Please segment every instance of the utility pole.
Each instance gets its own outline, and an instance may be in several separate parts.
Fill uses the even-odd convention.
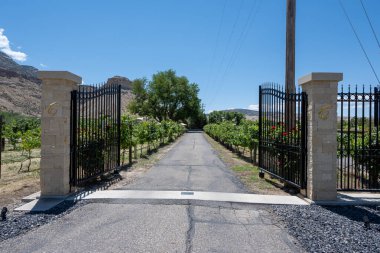
[[[286,61],[285,84],[285,89],[287,96],[285,116],[287,131],[295,127],[296,113],[296,106],[295,97],[288,94],[293,94],[296,92],[295,85],[295,27],[296,5],[296,0],[287,0],[286,9]],[[295,101],[288,101],[293,100]]]

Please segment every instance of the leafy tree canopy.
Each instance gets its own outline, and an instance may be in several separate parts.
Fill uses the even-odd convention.
[[[168,70],[153,74],[151,82],[144,78],[134,80],[132,84],[132,91],[135,96],[134,100],[129,104],[129,110],[133,113],[154,118],[159,121],[166,120],[182,121],[188,124],[201,121],[199,118],[204,116],[203,110],[201,105],[201,101],[198,97],[199,88],[197,84],[188,82],[190,81],[184,76],[177,76],[174,70]]]

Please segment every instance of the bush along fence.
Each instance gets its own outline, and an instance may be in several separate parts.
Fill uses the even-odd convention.
[[[160,122],[150,119],[142,120],[130,115],[123,115],[121,121],[121,165],[125,164],[126,154],[128,151],[128,163],[131,164],[133,159],[137,159],[137,154],[140,153],[140,157],[143,156],[143,149],[146,149],[146,154],[150,153],[152,149],[156,149],[160,146],[173,141],[185,132],[185,127],[180,123],[169,120],[164,120]]]
[[[254,163],[256,163],[258,159],[259,130],[258,121],[242,120],[237,123],[231,120],[226,120],[219,123],[215,123],[204,126],[204,130],[208,135],[228,148],[233,151],[241,155],[245,155],[245,150],[249,150],[249,159]],[[243,149],[241,152],[241,148]]]

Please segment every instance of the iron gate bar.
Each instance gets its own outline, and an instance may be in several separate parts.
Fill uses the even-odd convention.
[[[92,179],[111,171],[116,170],[120,167],[120,148],[121,86],[114,84],[103,84],[99,85],[87,86],[81,85],[78,90],[71,93],[71,140],[70,179],[70,186],[76,186],[81,185]]]
[[[352,93],[350,85],[345,93],[342,86],[337,98],[338,103],[340,106],[340,123],[338,126],[338,136],[340,139],[338,142],[338,155],[337,159],[338,163],[337,190],[365,191],[380,191],[380,184],[379,180],[380,170],[380,154],[379,137],[378,114],[379,107],[378,102],[378,88],[370,88],[368,92],[365,91],[365,87],[362,88],[362,92],[358,92],[357,85]],[[344,112],[347,107],[347,114]]]
[[[307,95],[303,92],[288,94],[281,89],[279,85],[271,84],[259,87],[259,167],[264,171],[292,185],[302,189],[306,189],[306,146],[307,130],[306,126],[307,117],[306,113],[307,107]],[[284,116],[286,104],[290,104],[289,107],[294,108],[294,114],[288,120]],[[289,128],[291,122],[296,122],[292,129]]]

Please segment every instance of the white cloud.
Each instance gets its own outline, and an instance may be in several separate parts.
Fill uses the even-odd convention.
[[[207,113],[208,114],[216,110],[208,110]]]
[[[40,63],[40,66],[44,68],[48,67],[48,66],[42,63]]]
[[[248,108],[249,110],[253,110],[258,111],[259,109],[259,105],[257,104],[251,104],[253,105],[249,105]]]
[[[25,53],[17,51],[13,51],[10,47],[10,43],[8,39],[4,34],[4,31],[6,31],[2,28],[0,28],[0,50],[6,54],[14,60],[23,61],[24,61],[27,59],[27,55]]]

